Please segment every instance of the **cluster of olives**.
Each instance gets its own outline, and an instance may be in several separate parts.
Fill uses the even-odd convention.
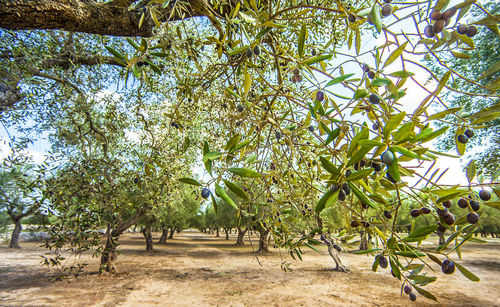
[[[303,207],[302,211],[301,209],[301,213],[304,217],[307,213],[311,213],[312,212],[312,208],[310,207],[306,204],[304,204]]]
[[[410,300],[413,301],[417,300],[416,299],[416,296],[412,291],[411,287],[408,285],[406,285],[403,289],[404,293],[408,295]]]
[[[360,226],[360,225],[366,228],[370,227],[370,223],[365,221],[357,222],[359,221],[353,220],[355,221],[351,221],[351,227],[355,228]]]
[[[424,33],[428,38],[432,38],[437,34],[443,31],[444,27],[448,25],[451,19],[457,12],[457,8],[453,7],[443,12],[439,10],[433,10],[430,15],[430,19],[435,22],[434,24],[430,24],[424,29]]]
[[[340,185],[332,185],[332,187],[330,188],[332,192],[335,192],[340,189],[338,196],[338,200],[343,201],[345,201],[346,197],[346,195],[350,195],[351,191],[350,187],[348,183],[344,183]],[[347,176],[347,171],[346,173],[346,178]]]
[[[179,128],[179,124],[175,122],[171,122],[171,126],[177,129]]]
[[[251,58],[253,55],[258,56],[260,55],[260,48],[259,46],[255,46],[252,51],[252,48],[248,48],[245,53],[245,54],[247,58]]]
[[[293,76],[291,78],[291,82],[294,83],[300,83],[302,80],[302,76],[300,74],[300,70],[297,68],[296,67],[293,71]]]
[[[468,129],[464,132],[464,133],[457,136],[458,143],[459,142],[463,144],[466,144],[469,140],[471,138],[474,136],[474,132],[472,130]]]
[[[366,73],[369,79],[373,79],[375,76],[375,71],[371,69],[368,65],[364,64],[363,67],[363,72]]]
[[[473,25],[468,26],[464,24],[459,24],[457,27],[457,32],[460,34],[464,34],[468,36],[468,37],[472,37],[476,35],[478,31],[477,27]]]
[[[323,235],[321,235],[320,238],[321,242],[322,241],[328,246],[332,245],[332,243]],[[333,244],[333,249],[334,248],[339,252],[341,251],[341,247],[335,244]]]

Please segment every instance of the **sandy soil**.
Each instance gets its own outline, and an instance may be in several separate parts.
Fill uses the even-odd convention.
[[[295,261],[274,248],[268,255],[259,256],[260,266],[249,244],[243,247],[232,246],[236,238],[231,237],[229,241],[195,231],[185,231],[179,234],[165,246],[156,245],[154,252],[146,253],[143,237],[139,234],[127,234],[120,239],[119,274],[111,276],[101,276],[97,275],[98,260],[87,255],[82,258],[89,263],[84,274],[61,281],[49,281],[55,272],[40,266],[41,254],[47,252],[36,243],[23,243],[22,250],[8,250],[5,244],[0,245],[0,306],[411,306],[500,306],[500,240],[489,239],[489,244],[470,244],[462,250],[465,260],[461,262],[482,279],[479,283],[470,282],[458,272],[450,276],[444,275],[436,265],[437,282],[425,288],[438,296],[439,302],[435,303],[418,295],[417,302],[411,303],[406,295],[400,296],[400,282],[391,276],[388,270],[371,271],[372,256],[342,253],[342,261],[352,269],[351,273],[332,272],[334,264],[323,247],[319,253],[311,250],[306,251],[303,261]],[[291,263],[292,271],[284,272],[280,267],[282,259]]]

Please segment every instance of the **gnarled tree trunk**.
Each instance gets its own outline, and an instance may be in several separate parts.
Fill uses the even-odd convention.
[[[220,237],[219,228],[216,228],[216,237]]]
[[[170,228],[170,233],[168,237],[168,239],[172,239],[174,235],[175,231],[175,228]]]
[[[15,218],[17,219],[13,219],[15,226],[14,230],[13,230],[9,246],[9,248],[20,248],[19,243],[19,236],[22,229],[21,219],[19,218]]]
[[[165,244],[166,246],[167,242],[167,240],[166,242],[168,235],[168,230],[169,229],[165,228],[163,229],[162,230],[162,234],[158,242],[158,244]]]
[[[336,264],[336,268],[334,270],[342,272],[350,272],[349,268],[348,268],[342,264],[339,256],[339,252],[334,248],[332,244],[328,244],[328,251],[330,255]],[[330,237],[330,242],[332,242],[331,238]]]
[[[260,233],[259,240],[259,247],[257,251],[257,253],[265,253],[269,252],[268,244],[268,240],[269,230],[267,229],[262,229],[258,232]]]
[[[112,273],[117,273],[116,265],[117,255],[115,238],[113,238],[109,227],[106,234],[107,238],[106,244],[101,256],[100,273],[105,273],[103,272]]]
[[[235,244],[237,246],[244,246],[244,236],[247,231],[248,231],[249,227],[247,227],[244,229],[243,229],[239,227],[237,229],[237,240]]]
[[[151,228],[148,224],[148,226],[144,227],[143,231],[142,231],[146,241],[146,251],[152,251],[153,249],[153,241],[152,237]]]
[[[228,240],[229,240],[229,230],[231,229],[225,228],[224,227],[225,235],[225,239]]]

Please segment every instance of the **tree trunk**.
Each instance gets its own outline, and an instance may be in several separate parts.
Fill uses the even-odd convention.
[[[217,228],[216,231],[216,237],[220,237],[219,228]]]
[[[118,36],[138,36],[149,37],[153,36],[154,21],[149,12],[142,8],[131,9],[127,6],[135,1],[127,0],[117,0],[106,3],[100,3],[96,1],[74,0],[20,0],[1,1],[0,10],[0,27],[12,30],[47,29],[56,29],[74,32],[84,32],[94,34]],[[160,18],[160,21],[169,21],[204,15],[208,9],[206,2],[190,0],[190,5],[186,5],[188,12],[177,13],[182,10],[174,9],[174,5],[169,5],[165,8],[157,7],[160,12],[159,16],[166,16],[166,18]],[[139,28],[140,20],[143,21]]]
[[[166,245],[167,244],[167,240],[166,242],[168,235],[168,230],[169,229],[165,228],[163,229],[162,230],[162,234],[158,242],[158,244],[162,244]]]
[[[116,244],[115,240],[118,240],[118,237],[114,238],[111,235],[109,228],[106,235],[107,235],[107,239],[106,244],[101,256],[101,260],[100,271],[101,275],[103,272],[112,273],[117,273],[116,264],[117,255],[116,248]]]
[[[257,252],[258,253],[265,253],[269,252],[268,245],[268,240],[269,230],[267,229],[262,229],[264,230],[260,230],[259,243],[259,248]]]
[[[154,250],[153,249],[153,241],[152,237],[151,228],[148,224],[142,231],[146,241],[146,252]]]
[[[225,229],[225,239],[228,240],[229,240],[229,229],[225,228],[224,231]]]
[[[362,231],[360,233],[360,243],[359,250],[367,250],[368,248],[368,243],[366,235],[366,232]]]
[[[344,272],[350,272],[349,268],[348,268],[342,264],[339,256],[339,252],[334,248],[332,243],[331,243],[329,244],[328,245],[328,251],[333,260],[334,260],[336,264],[336,268],[333,270]],[[331,239],[330,237],[330,242],[334,242]]]
[[[22,229],[21,219],[19,218],[15,218],[17,219],[13,219],[15,226],[14,230],[13,230],[9,246],[9,248],[20,248],[19,243],[19,235]]]
[[[445,238],[444,234],[446,233],[439,231],[435,232],[437,233],[439,240],[439,245],[444,245],[446,241]]]
[[[175,232],[175,228],[170,228],[170,233],[168,237],[168,239],[173,239],[174,234]]]
[[[241,229],[239,226],[237,229],[237,240],[235,244],[237,246],[244,246],[244,236],[246,232],[247,232],[249,228]]]

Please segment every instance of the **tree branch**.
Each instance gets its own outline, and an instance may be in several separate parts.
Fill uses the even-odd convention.
[[[0,0],[0,27],[11,30],[54,29],[103,35],[122,36],[136,36],[149,37],[153,36],[153,29],[155,25],[150,13],[147,9],[130,9],[126,6],[118,5],[114,2],[108,3],[101,3],[73,0]],[[160,13],[164,16],[168,16],[168,21],[179,20],[196,16],[203,16],[205,10],[196,10],[207,7],[207,2],[190,0],[190,5],[185,7],[185,10],[177,10],[175,6],[160,9]],[[144,15],[141,27],[139,25],[141,18]]]

